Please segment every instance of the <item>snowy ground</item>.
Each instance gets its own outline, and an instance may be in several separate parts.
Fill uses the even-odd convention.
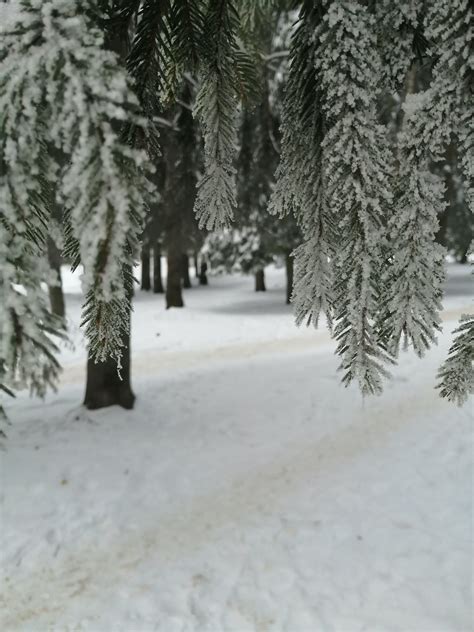
[[[473,535],[472,404],[459,409],[440,400],[433,388],[436,369],[446,353],[455,319],[470,308],[472,287],[464,268],[451,266],[444,315],[446,333],[423,362],[405,354],[382,398],[362,400],[357,391],[339,386],[332,344],[325,331],[295,330],[290,309],[283,304],[283,272],[271,271],[266,295],[252,293],[252,279],[234,278],[211,279],[211,286],[186,291],[186,309],[165,311],[160,297],[138,293],[133,324],[135,411],[112,409],[90,413],[78,406],[83,395],[84,351],[77,327],[80,301],[77,278],[66,277],[67,303],[76,349],[63,351],[65,369],[60,390],[42,403],[22,395],[8,410],[13,423],[1,464],[1,546],[3,575],[0,629],[5,631],[170,632],[469,632],[472,628],[472,541]]]

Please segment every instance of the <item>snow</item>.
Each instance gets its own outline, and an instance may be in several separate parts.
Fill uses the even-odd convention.
[[[472,629],[472,404],[457,408],[440,399],[433,389],[437,367],[447,354],[451,332],[460,313],[471,309],[472,285],[463,266],[450,266],[443,319],[446,332],[423,361],[405,353],[382,397],[362,399],[356,388],[340,387],[332,344],[325,331],[296,329],[284,299],[282,270],[269,270],[266,295],[252,293],[252,279],[236,277],[211,278],[209,288],[195,287],[185,293],[186,309],[165,311],[162,297],[137,292],[133,325],[133,372],[137,403],[134,412],[114,408],[90,413],[79,406],[83,392],[84,354],[78,329],[80,299],[78,276],[65,277],[66,301],[77,349],[63,351],[65,369],[59,391],[42,402],[21,395],[8,409],[12,423],[6,449],[1,455],[2,588],[0,626],[5,631],[179,632],[467,632]]]

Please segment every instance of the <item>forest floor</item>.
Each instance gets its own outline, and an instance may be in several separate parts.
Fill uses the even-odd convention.
[[[65,288],[71,335],[76,347],[63,350],[64,370],[59,390],[42,402],[22,394],[7,407],[12,424],[1,459],[1,535],[2,579],[0,603],[1,631],[175,632],[470,632],[473,618],[472,585],[473,530],[472,401],[460,409],[441,400],[434,389],[436,369],[446,355],[457,317],[472,309],[472,285],[465,267],[450,265],[440,343],[422,361],[405,352],[382,397],[363,399],[355,388],[342,388],[328,332],[294,328],[291,309],[284,305],[283,270],[270,270],[265,295],[252,292],[253,279],[237,277],[210,278],[210,285],[185,291],[186,309],[165,311],[162,297],[137,291],[133,324],[133,385],[138,398],[134,412],[113,408],[89,413],[80,406],[84,387],[85,349],[78,329],[80,302],[78,277],[65,276]]]

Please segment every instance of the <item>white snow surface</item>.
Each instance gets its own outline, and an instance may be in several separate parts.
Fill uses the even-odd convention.
[[[67,309],[76,350],[63,350],[64,373],[59,391],[42,402],[22,394],[7,407],[12,424],[1,460],[1,539],[2,571],[0,629],[4,631],[179,632],[470,632],[473,624],[472,579],[473,539],[472,401],[460,409],[441,400],[434,389],[436,369],[446,355],[458,315],[471,310],[472,286],[464,266],[450,266],[443,317],[445,334],[423,361],[404,353],[382,397],[362,399],[357,389],[341,387],[332,345],[326,330],[295,329],[290,308],[284,305],[282,270],[268,270],[268,293],[252,293],[252,279],[236,277],[210,278],[210,285],[185,291],[186,309],[165,311],[162,297],[137,291],[133,324],[133,381],[137,399],[135,411],[112,408],[90,413],[79,406],[83,393],[85,352],[78,326],[81,296],[77,276],[65,275]]]

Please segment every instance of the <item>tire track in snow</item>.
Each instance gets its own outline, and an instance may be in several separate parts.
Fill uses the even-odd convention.
[[[189,555],[213,539],[213,533],[230,524],[238,524],[242,518],[262,514],[262,507],[269,511],[275,508],[281,500],[310,479],[321,482],[328,476],[339,475],[342,469],[368,452],[383,448],[389,436],[402,430],[415,420],[420,424],[420,414],[429,425],[430,413],[444,405],[420,370],[415,396],[398,402],[394,393],[392,401],[369,410],[357,411],[349,425],[308,444],[301,441],[286,445],[276,458],[204,496],[194,498],[188,507],[175,506],[173,511],[155,516],[155,523],[141,531],[112,541],[106,550],[83,549],[63,559],[57,568],[44,568],[33,574],[23,586],[6,587],[3,594],[3,610],[6,615],[2,628],[8,630],[31,629],[59,629],[54,627],[61,615],[67,614],[76,597],[86,595],[93,600],[111,585],[126,584],[129,573],[151,558],[163,568]],[[33,621],[42,627],[24,627]]]
[[[210,366],[216,363],[227,361],[239,361],[260,356],[288,353],[297,353],[324,350],[330,345],[334,343],[327,329],[314,330],[312,335],[303,335],[245,343],[224,345],[211,348],[195,349],[184,351],[163,351],[156,348],[148,352],[139,352],[132,355],[132,372],[135,377],[154,375],[159,373],[182,369],[187,369],[205,365]],[[85,378],[85,363],[64,366],[60,379],[60,385],[82,383]],[[441,312],[442,322],[457,321],[463,314],[472,312],[472,306],[447,310]]]

